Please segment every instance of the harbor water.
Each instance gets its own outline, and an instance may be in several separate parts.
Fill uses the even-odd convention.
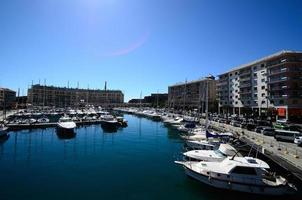
[[[128,121],[128,127],[119,129],[115,132],[108,132],[103,130],[100,125],[93,125],[78,127],[75,136],[71,138],[63,138],[58,136],[55,128],[40,129],[11,132],[9,138],[0,142],[0,200],[26,199],[146,199],[221,199],[228,195],[251,199],[256,196],[228,192],[210,188],[186,176],[182,168],[174,163],[183,149],[183,142],[180,138],[178,132],[172,128],[166,127],[160,122],[156,122],[151,120],[130,115],[123,115]]]

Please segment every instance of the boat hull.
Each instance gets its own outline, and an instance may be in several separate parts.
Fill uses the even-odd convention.
[[[267,186],[263,184],[261,185],[245,184],[241,183],[231,182],[224,180],[222,180],[208,176],[200,174],[196,172],[185,166],[184,166],[186,174],[192,178],[197,180],[207,185],[220,189],[237,191],[247,193],[263,195],[267,195],[278,196],[282,195],[291,194],[294,192],[288,185],[274,186]]]

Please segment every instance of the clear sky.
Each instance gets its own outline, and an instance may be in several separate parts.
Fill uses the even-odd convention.
[[[167,0],[0,0],[0,86],[16,90],[20,88],[22,94],[26,94],[27,89],[31,82],[38,83],[40,78],[42,84],[46,78],[47,84],[62,86],[66,86],[69,80],[71,86],[76,87],[78,80],[82,88],[103,88],[106,80],[110,89],[121,89],[125,94],[125,100],[140,96],[141,90],[144,95],[158,92],[167,92],[168,85],[182,81],[196,79],[211,74],[216,75],[236,66],[284,49],[291,50],[302,50],[302,1],[296,0]]]

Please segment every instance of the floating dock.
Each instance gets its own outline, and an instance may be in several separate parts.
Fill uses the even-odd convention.
[[[30,129],[34,129],[56,127],[57,123],[55,122],[51,122],[47,123],[41,123],[23,124],[7,124],[7,127],[9,127],[9,130],[13,131],[15,130]],[[87,125],[96,124],[100,124],[101,122],[101,120],[84,120],[86,121],[81,121],[75,122],[77,126]]]

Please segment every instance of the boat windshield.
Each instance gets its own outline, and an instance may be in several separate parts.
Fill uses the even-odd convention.
[[[218,156],[223,157],[227,157],[227,155],[222,152],[218,149],[213,151],[215,152],[214,153]]]
[[[62,118],[61,117],[60,122],[69,122],[71,120],[68,118]]]

